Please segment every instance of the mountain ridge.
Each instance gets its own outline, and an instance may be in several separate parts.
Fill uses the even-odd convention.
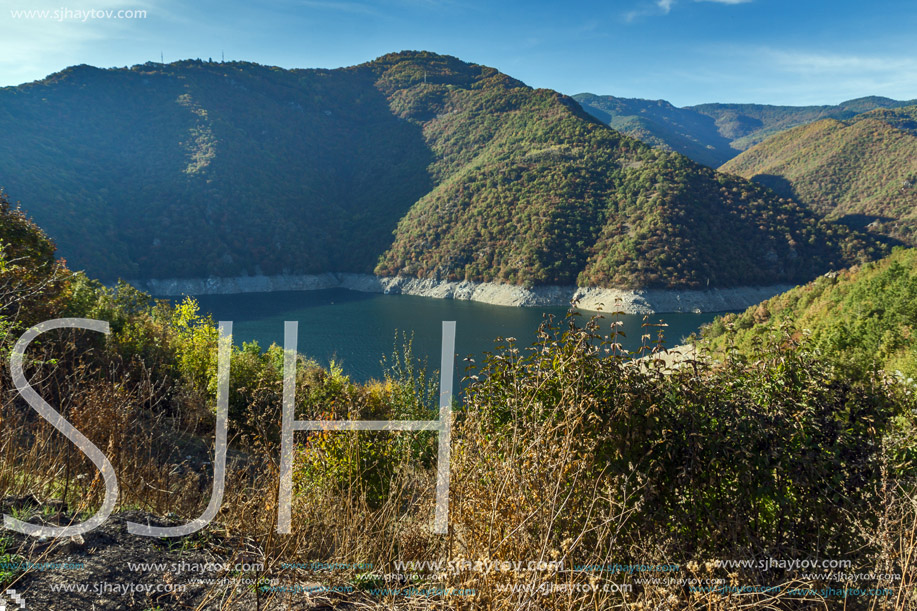
[[[880,255],[883,247],[845,228],[824,223],[798,204],[742,179],[717,174],[678,155],[659,151],[603,125],[569,97],[551,90],[533,89],[495,69],[428,52],[400,52],[349,68],[288,70],[237,61],[227,64],[194,60],[111,69],[76,66],[26,86],[0,90],[0,128],[8,137],[0,142],[0,181],[56,240],[67,259],[103,279],[313,274],[331,271],[531,286],[570,285],[627,288],[695,288],[796,283],[831,269]]]
[[[917,100],[900,101],[878,96],[867,96],[846,101],[836,105],[801,106],[731,103],[712,103],[681,107],[677,107],[664,100],[649,100],[582,93],[573,96],[589,112],[607,124],[652,145],[684,154],[698,162],[711,167],[719,167],[745,150],[780,131],[825,118],[845,119],[879,108],[894,108],[916,104]]]
[[[784,196],[792,197],[811,207],[817,214],[912,245],[917,245],[917,105],[892,109],[880,109],[860,114],[846,120],[826,119],[780,133],[751,148],[721,167],[722,171],[734,173],[768,186]]]

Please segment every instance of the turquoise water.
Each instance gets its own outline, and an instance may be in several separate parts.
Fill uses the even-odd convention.
[[[531,343],[544,316],[550,314],[562,319],[568,310],[562,307],[540,308],[519,308],[445,299],[355,292],[341,289],[199,296],[202,311],[212,313],[214,320],[234,321],[234,343],[257,341],[263,349],[273,343],[282,344],[284,321],[299,321],[298,350],[326,366],[333,358],[355,382],[382,378],[384,370],[381,361],[383,354],[390,357],[402,333],[413,334],[413,351],[416,357],[426,357],[431,369],[439,368],[442,321],[456,321],[456,371],[459,376],[464,374],[465,364],[460,360],[468,354],[478,358],[486,351],[493,349],[496,337],[515,337],[521,346]],[[665,330],[666,344],[673,345],[714,318],[714,314],[673,314],[652,315],[650,322],[663,321],[669,325]],[[626,315],[621,318],[626,336],[622,343],[630,350],[640,345],[642,315]],[[610,329],[610,321],[607,317],[601,324],[606,334]]]

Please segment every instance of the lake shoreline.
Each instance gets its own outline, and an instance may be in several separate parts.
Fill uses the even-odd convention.
[[[618,311],[631,314],[668,313],[696,313],[741,310],[795,287],[789,284],[702,290],[639,289],[633,290],[567,286],[540,286],[529,288],[514,285],[463,281],[459,282],[405,277],[379,277],[367,274],[339,273],[327,273],[315,275],[248,276],[221,278],[135,280],[131,284],[158,297],[179,297],[183,295],[204,295],[286,291],[307,291],[340,288],[362,292],[410,295],[446,299],[467,300],[502,306],[533,307],[569,306],[574,300],[580,309],[591,311]]]

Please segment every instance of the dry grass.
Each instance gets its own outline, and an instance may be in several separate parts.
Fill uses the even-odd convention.
[[[596,458],[606,434],[596,415],[600,407],[583,386],[557,373],[576,370],[593,348],[586,345],[557,353],[552,365],[524,379],[505,379],[506,399],[495,407],[492,394],[468,392],[454,430],[450,526],[447,537],[431,533],[436,473],[409,453],[395,461],[381,501],[366,484],[374,464],[360,459],[374,433],[338,433],[337,459],[360,468],[297,484],[291,535],[277,535],[277,445],[272,426],[252,427],[236,438],[222,511],[209,530],[245,543],[221,551],[231,563],[242,559],[265,564],[259,577],[276,584],[315,583],[356,586],[357,592],[346,596],[318,595],[313,600],[340,601],[341,597],[368,608],[593,609],[909,609],[913,604],[917,557],[917,499],[905,482],[886,474],[875,510],[880,517],[877,531],[863,518],[861,571],[904,574],[903,581],[883,580],[869,586],[893,588],[894,596],[843,599],[789,594],[788,589],[821,587],[792,574],[770,583],[760,571],[719,567],[714,556],[685,563],[683,542],[671,533],[633,526],[645,508],[652,483],[640,464],[616,472]],[[120,507],[192,518],[200,514],[210,493],[209,449],[213,423],[204,397],[185,389],[165,389],[147,369],[115,360],[88,361],[86,340],[76,334],[29,356],[44,363],[31,369],[31,383],[107,454],[116,468],[121,488]],[[27,408],[12,388],[3,363],[0,414],[0,495],[61,499],[71,513],[89,512],[100,504],[104,487],[94,468],[76,448]],[[761,584],[777,589],[766,592],[692,592],[682,583],[637,584],[646,576],[682,579],[715,579],[731,587]],[[668,573],[627,574],[576,567],[636,563],[648,565],[678,562],[679,570]],[[315,437],[298,436],[303,448],[295,470],[302,474],[324,447]],[[229,607],[245,592],[237,586],[214,587],[207,602]],[[319,562],[374,567],[314,572],[290,569],[283,564]],[[406,596],[410,587],[474,591],[474,595]],[[452,562],[440,571],[397,568],[396,562]],[[654,372],[622,365],[619,374],[635,383]],[[267,591],[259,595],[258,608],[286,608]],[[188,410],[170,415],[165,397],[181,397]],[[509,362],[520,357],[512,345],[499,356]],[[250,413],[251,422],[277,417],[278,413]],[[540,399],[549,386],[557,389],[553,403]],[[415,433],[390,433],[388,446]],[[401,594],[372,593],[374,588],[400,588]],[[485,564],[512,563],[485,570]],[[544,563],[532,571],[527,563]],[[511,376],[518,368],[500,370]]]

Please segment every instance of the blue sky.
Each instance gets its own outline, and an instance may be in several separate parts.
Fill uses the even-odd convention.
[[[490,0],[272,0],[255,3],[236,0],[190,2],[173,0],[0,0],[0,86],[36,80],[70,65],[125,66],[158,59],[162,50],[167,61],[185,58],[227,58],[290,67],[337,67],[361,63],[391,51],[422,48],[493,66],[533,86],[551,88],[570,94],[584,92],[668,100],[679,106],[716,101],[785,104],[835,103],[864,95],[883,95],[900,99],[917,99],[917,4],[910,0],[870,3],[848,0],[611,0],[501,2]],[[74,12],[88,10],[146,10],[145,19],[81,18]],[[20,10],[69,10],[70,18],[25,18],[12,12]]]

